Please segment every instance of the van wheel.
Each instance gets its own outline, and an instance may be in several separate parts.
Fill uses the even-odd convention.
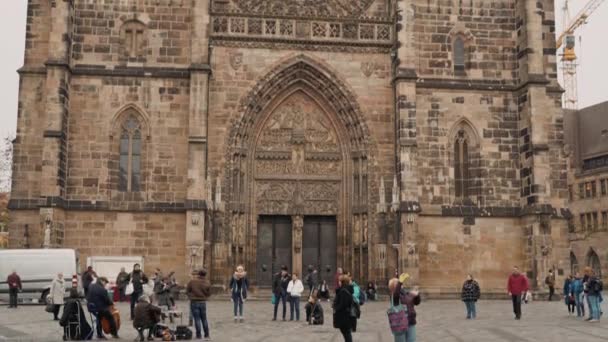
[[[50,303],[47,302],[47,296],[49,295],[50,291],[49,289],[45,289],[42,293],[40,300],[40,303],[45,304],[45,305]]]

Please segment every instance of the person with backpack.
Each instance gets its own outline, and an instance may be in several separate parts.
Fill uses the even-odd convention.
[[[357,315],[351,319],[353,319],[352,326],[352,332],[357,332],[357,321],[360,317],[361,313],[361,307],[365,302],[365,295],[358,284],[352,279],[352,275],[350,273],[346,273],[350,280],[350,284],[353,288],[353,292],[354,308]]]
[[[353,295],[354,291],[352,285],[350,285],[350,279],[347,274],[343,274],[338,277],[339,287],[336,293],[333,304],[333,324],[334,328],[339,329],[344,339],[344,342],[353,342],[352,333],[352,321],[354,304]]]
[[[294,321],[294,310],[295,312],[296,321],[300,321],[300,299],[301,295],[304,290],[304,287],[300,279],[298,279],[297,274],[293,272],[292,279],[289,283],[287,289],[287,293],[289,298],[290,310],[290,321]]]
[[[410,278],[409,274],[405,273],[399,276],[399,278],[394,278],[390,280],[388,285],[389,289],[391,303],[393,307],[401,305],[405,306],[407,317],[407,328],[405,332],[393,333],[394,339],[395,342],[416,342],[416,332],[417,316],[415,306],[417,306],[421,303],[421,299],[418,288],[416,287],[411,291],[405,288],[406,285]]]
[[[478,283],[470,273],[462,286],[461,298],[464,303],[466,307],[467,313],[466,319],[476,319],[476,303],[480,297],[480,287]]]
[[[229,286],[231,290],[231,301],[233,302],[234,316],[234,322],[236,323],[240,321],[242,323],[244,322],[243,313],[244,307],[243,309],[244,302],[247,298],[247,292],[249,285],[247,277],[247,274],[244,269],[244,266],[238,265],[230,281]]]
[[[588,282],[588,297],[590,312],[590,323],[595,323],[599,322],[601,314],[600,303],[600,298],[603,287],[602,281],[598,278],[592,269]]]
[[[571,284],[571,291],[574,298],[577,315],[577,317],[585,317],[584,294],[584,289],[583,280],[579,273],[577,272]]]
[[[573,289],[574,279],[572,275],[570,275],[565,279],[563,287],[563,294],[565,303],[567,306],[568,310],[568,314],[570,315],[574,314],[575,308],[575,300],[573,292]]]
[[[554,297],[555,287],[555,276],[553,272],[553,270],[549,270],[549,273],[545,279],[545,283],[548,287],[549,288],[549,292],[548,301],[552,301],[553,295]]]

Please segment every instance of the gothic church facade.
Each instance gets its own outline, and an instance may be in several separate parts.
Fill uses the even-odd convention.
[[[18,129],[14,152],[14,181],[10,204],[14,218],[10,226],[10,245],[14,248],[43,245],[45,230],[50,229],[50,246],[79,249],[82,261],[89,256],[144,256],[145,266],[173,270],[184,280],[192,269],[208,268],[213,284],[223,285],[235,265],[244,264],[256,288],[265,288],[281,264],[300,274],[313,264],[328,281],[338,266],[351,271],[357,279],[384,282],[397,271],[408,271],[427,292],[437,294],[458,292],[466,273],[472,273],[489,292],[504,292],[506,276],[513,265],[519,265],[539,288],[548,269],[569,270],[566,158],[563,154],[563,122],[556,68],[553,0],[483,0],[265,0],[29,0],[25,60],[21,70]]]

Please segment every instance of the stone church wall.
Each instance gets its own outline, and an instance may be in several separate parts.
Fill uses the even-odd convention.
[[[139,78],[127,77],[74,77],[72,81],[70,126],[69,139],[69,177],[67,191],[69,200],[80,201],[96,201],[96,206],[101,209],[140,210],[146,208],[146,202],[169,204],[184,201],[186,196],[187,176],[187,122],[189,106],[189,81],[178,79]],[[144,112],[142,151],[142,191],[130,193],[118,191],[117,174],[118,167],[121,112],[130,110],[130,105],[134,105],[135,110]]]

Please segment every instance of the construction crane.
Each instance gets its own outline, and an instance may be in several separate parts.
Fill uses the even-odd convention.
[[[563,15],[563,27],[564,31],[560,34],[556,41],[557,51],[563,46],[563,50],[560,56],[562,57],[563,85],[565,89],[564,100],[564,107],[568,109],[578,109],[578,95],[577,72],[577,57],[575,51],[576,38],[574,34],[577,29],[586,23],[591,15],[605,0],[590,0],[574,18],[570,20],[569,1],[565,0],[564,6],[562,7]]]

